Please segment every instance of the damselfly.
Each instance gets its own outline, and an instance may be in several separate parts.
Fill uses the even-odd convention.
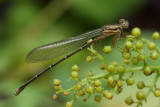
[[[45,72],[47,71],[59,63],[70,57],[78,52],[94,43],[103,39],[106,37],[113,35],[115,35],[113,40],[112,43],[113,48],[115,44],[116,39],[117,40],[119,40],[120,36],[123,32],[123,29],[128,28],[129,24],[128,21],[124,20],[125,19],[120,19],[119,22],[119,24],[113,25],[105,25],[101,28],[90,31],[80,35],[63,40],[59,41],[53,43],[38,47],[34,49],[29,52],[26,58],[26,62],[29,63],[39,62],[49,60],[65,54],[72,51],[74,52],[71,53],[67,55],[63,58],[56,62],[52,64],[47,68],[42,71],[36,75],[24,84],[14,93],[16,96],[28,85],[34,80]],[[87,39],[88,40],[92,38],[94,38],[91,42],[87,43]],[[75,50],[76,48],[77,50]],[[74,49],[75,51],[73,51]]]

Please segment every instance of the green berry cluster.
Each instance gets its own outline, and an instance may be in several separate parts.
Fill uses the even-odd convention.
[[[122,93],[123,89],[135,85],[137,86],[137,91],[135,94],[135,99],[134,100],[130,94],[128,98],[126,98],[125,103],[128,105],[137,104],[137,106],[142,106],[143,104],[146,100],[149,94],[152,93],[156,97],[160,97],[160,85],[158,89],[158,86],[156,84],[160,76],[160,65],[158,66],[150,65],[149,61],[152,60],[150,61],[158,60],[160,52],[160,48],[156,45],[156,41],[158,41],[160,37],[160,35],[157,31],[152,34],[152,40],[148,40],[142,37],[141,36],[141,29],[137,27],[136,27],[131,30],[131,35],[127,35],[125,41],[122,48],[120,48],[120,54],[122,54],[122,56],[123,64],[118,64],[118,61],[113,61],[109,63],[106,59],[108,54],[112,55],[112,47],[110,46],[104,46],[103,50],[104,54],[104,56],[103,56],[94,49],[92,44],[88,49],[91,53],[91,55],[86,57],[86,61],[90,63],[93,62],[95,58],[99,59],[102,62],[99,66],[100,73],[96,75],[94,75],[92,71],[88,72],[86,78],[81,79],[79,76],[80,70],[78,65],[73,65],[72,67],[72,71],[70,77],[72,79],[77,81],[77,83],[72,87],[68,89],[63,89],[61,85],[60,86],[61,81],[57,79],[54,79],[54,83],[56,92],[57,93],[53,95],[53,99],[56,99],[59,93],[64,93],[64,96],[67,96],[72,92],[74,96],[73,100],[66,103],[66,107],[71,107],[73,106],[73,102],[79,97],[83,97],[83,101],[86,102],[90,97],[92,94],[94,97],[94,101],[100,103],[103,97],[104,98],[108,100],[112,100],[115,96],[113,95]],[[141,72],[139,71],[143,72],[144,76],[149,76],[153,74],[155,75],[155,76],[151,85],[146,85],[144,81],[136,81],[134,78],[134,74],[137,72]],[[143,89],[147,89],[145,88],[149,89],[147,93],[143,91]],[[145,52],[144,48],[147,48],[149,52]],[[126,78],[125,74],[129,74],[128,78],[127,76]],[[91,40],[87,41],[90,42]]]

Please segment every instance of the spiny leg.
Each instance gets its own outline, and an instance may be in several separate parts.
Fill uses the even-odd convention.
[[[121,53],[121,49],[123,48],[118,47],[120,46],[115,45],[114,49],[115,49]],[[119,51],[119,49],[120,49],[120,50]]]
[[[114,44],[116,43],[115,42],[119,40],[120,34],[120,32],[117,32],[115,35],[114,39],[113,39],[112,43],[113,49],[114,47],[117,51],[122,52],[117,49],[123,49],[118,46]],[[115,48],[115,46],[116,46],[116,47]]]
[[[114,49],[115,42],[118,40],[119,40],[120,36],[120,32],[117,32],[115,35],[114,40],[113,38],[112,45]]]
[[[125,45],[120,41],[118,40],[116,41],[122,45]]]
[[[121,39],[127,39],[125,38],[118,38]]]
[[[126,35],[130,33],[122,32],[123,35]]]
[[[114,48],[120,52],[121,53],[122,48],[118,46],[117,47],[116,43]],[[125,45],[123,43],[118,40],[116,41],[120,43],[123,45]],[[120,50],[119,51],[119,49],[120,49]]]

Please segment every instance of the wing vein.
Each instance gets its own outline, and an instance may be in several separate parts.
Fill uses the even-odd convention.
[[[72,37],[62,40],[55,42],[45,45],[35,48],[29,52],[27,56],[26,57],[26,62],[31,63],[43,61],[49,60],[65,54],[76,49],[77,48],[83,45],[88,39],[101,35],[102,28],[98,28],[100,29],[96,29],[85,33],[74,37]]]

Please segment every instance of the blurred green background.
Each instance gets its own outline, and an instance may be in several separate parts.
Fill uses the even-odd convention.
[[[77,64],[80,68],[80,75],[82,78],[91,70],[98,74],[100,62],[97,60],[90,64],[86,63],[85,59],[87,55],[90,55],[88,51],[84,50],[75,55],[69,59],[61,63],[52,69],[36,80],[25,89],[20,95],[16,97],[13,93],[21,85],[36,74],[48,66],[56,60],[46,61],[47,62],[29,64],[25,63],[25,57],[30,50],[38,46],[42,45],[74,36],[85,32],[89,30],[95,29],[101,27],[106,24],[114,24],[118,23],[119,19],[122,18],[127,19],[130,23],[130,28],[126,32],[130,33],[130,31],[133,27],[138,26],[143,30],[143,35],[147,36],[151,36],[151,31],[160,30],[160,1],[158,0],[22,0],[1,0],[0,3],[0,107],[64,107],[66,101],[70,101],[72,98],[72,96],[64,97],[61,95],[55,100],[52,99],[52,96],[55,92],[53,84],[53,79],[56,78],[62,80],[62,86],[67,89],[75,84],[74,80],[68,81],[70,74],[72,65]],[[87,107],[91,106],[94,107],[111,107],[125,107],[124,99],[128,96],[136,94],[132,92],[137,88],[130,88],[125,89],[123,95],[118,95],[111,101],[103,100],[101,104],[94,102],[92,97],[89,101],[84,103],[81,97],[77,102],[73,102],[75,107]],[[94,45],[96,49],[102,49],[104,45],[111,45],[111,41],[113,37],[110,37]],[[108,56],[108,62],[113,61],[117,59],[122,60],[120,53],[114,49],[113,55]],[[158,107],[158,99],[150,97],[150,99],[154,102],[150,102],[145,106],[149,107],[154,105]],[[139,75],[137,75],[138,80]]]

